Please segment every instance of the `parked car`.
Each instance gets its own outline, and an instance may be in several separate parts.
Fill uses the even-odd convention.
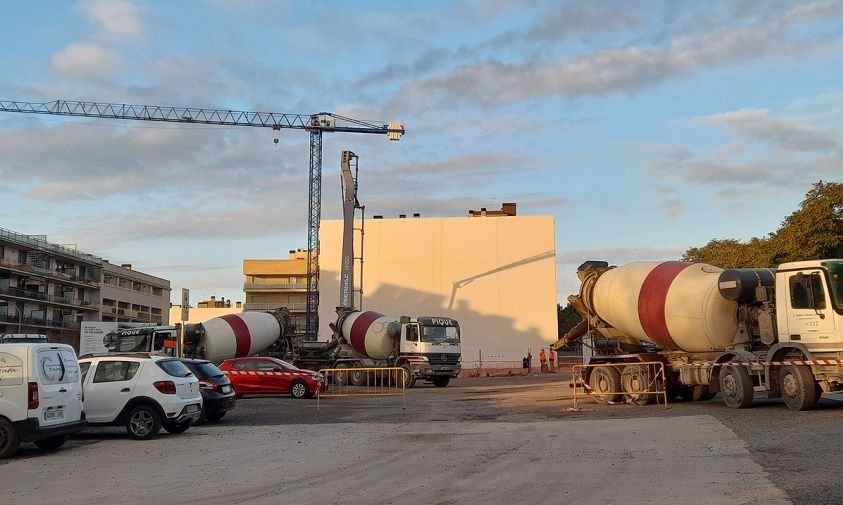
[[[230,379],[238,396],[249,394],[267,394],[288,393],[294,398],[310,398],[318,391],[324,391],[325,383],[324,378],[317,372],[301,369],[280,359],[267,357],[248,357],[231,359],[223,361],[219,367]]]
[[[12,456],[23,442],[34,442],[39,448],[49,450],[56,449],[65,443],[69,435],[84,430],[87,424],[83,410],[83,392],[80,380],[80,368],[73,348],[65,344],[45,343],[18,343],[28,340],[42,341],[38,339],[28,339],[6,338],[0,345],[0,459]]]
[[[162,427],[171,434],[185,432],[201,414],[202,400],[198,380],[179,359],[161,355],[137,353],[84,356],[79,360],[85,397],[84,406],[89,425],[122,425],[133,439],[147,439],[156,435]]]
[[[227,411],[231,410],[235,407],[236,397],[230,379],[215,365],[209,361],[198,359],[182,359],[182,361],[198,380],[203,402],[202,414],[200,419],[209,422],[218,421],[224,417]]]

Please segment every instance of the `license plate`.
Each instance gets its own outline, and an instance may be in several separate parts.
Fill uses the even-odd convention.
[[[227,385],[223,385],[225,386],[222,386],[221,391],[223,393],[227,393],[231,392],[231,386]]]
[[[191,413],[200,411],[199,410],[199,406],[197,405],[188,405],[186,408],[186,412]]]
[[[48,410],[44,412],[44,417],[45,421],[55,420],[59,420],[63,419],[64,415],[63,410]]]

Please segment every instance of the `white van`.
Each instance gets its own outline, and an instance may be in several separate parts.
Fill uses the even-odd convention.
[[[69,435],[84,430],[87,424],[83,410],[83,396],[78,362],[73,348],[69,345],[53,343],[20,343],[14,339],[6,339],[6,343],[0,343],[0,460],[13,455],[18,449],[21,442],[33,442],[42,449],[55,449],[63,445]]]

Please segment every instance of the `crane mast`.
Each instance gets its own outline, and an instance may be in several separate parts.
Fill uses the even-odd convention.
[[[403,125],[392,121],[387,123],[359,120],[332,113],[302,114],[244,111],[225,109],[200,108],[112,103],[104,102],[56,100],[47,102],[9,101],[0,100],[0,112],[7,112],[110,119],[165,122],[227,126],[266,127],[274,130],[295,129],[308,131],[310,136],[309,188],[308,211],[308,252],[305,338],[315,340],[318,333],[319,230],[321,210],[322,133],[361,133],[386,135],[389,140],[399,140],[405,132]]]

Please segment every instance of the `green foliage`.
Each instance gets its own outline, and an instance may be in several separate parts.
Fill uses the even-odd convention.
[[[778,230],[762,238],[755,237],[746,242],[734,239],[713,239],[704,246],[689,248],[683,256],[683,260],[687,261],[707,263],[723,268],[746,267],[774,267],[783,262],[843,257],[843,183],[820,182],[814,183],[797,210],[785,218]]]
[[[559,304],[557,304],[558,337],[560,338],[568,332],[572,328],[582,320],[581,316],[576,311],[569,303],[564,308]]]

